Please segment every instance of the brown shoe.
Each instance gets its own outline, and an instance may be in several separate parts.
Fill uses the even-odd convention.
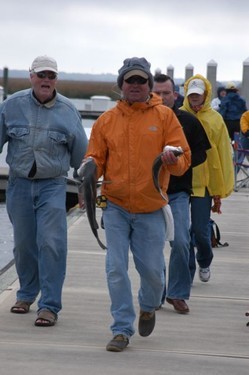
[[[174,299],[166,298],[166,300],[169,304],[173,305],[173,306],[176,311],[177,312],[181,314],[185,314],[189,312],[189,308],[185,301],[180,299]]]
[[[155,311],[149,312],[147,312],[140,310],[140,314],[138,326],[138,329],[140,336],[146,337],[150,335],[154,329],[155,325]]]
[[[128,337],[127,337],[122,334],[117,334],[119,335],[114,336],[112,340],[107,344],[106,349],[108,351],[116,352],[120,352],[124,350],[128,345],[129,344],[129,340]]]

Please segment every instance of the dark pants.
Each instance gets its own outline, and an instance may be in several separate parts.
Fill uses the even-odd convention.
[[[227,127],[230,139],[233,141],[234,139],[234,133],[236,132],[240,132],[240,122],[239,118],[238,120],[226,120],[225,118],[225,123]]]

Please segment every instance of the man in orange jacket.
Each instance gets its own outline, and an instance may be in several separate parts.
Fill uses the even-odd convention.
[[[106,270],[109,292],[111,300],[111,313],[114,321],[111,327],[113,338],[107,345],[106,350],[120,352],[128,345],[130,337],[135,333],[134,326],[135,315],[130,280],[128,274],[128,259],[129,247],[132,253],[136,268],[140,276],[140,288],[138,294],[140,313],[138,328],[140,336],[149,336],[155,327],[155,308],[159,306],[164,285],[162,278],[164,263],[164,257],[163,252],[165,244],[166,225],[162,208],[167,203],[154,187],[152,175],[152,165],[156,157],[161,153],[163,164],[160,181],[160,186],[165,195],[170,175],[181,175],[189,168],[191,161],[190,149],[180,124],[172,110],[162,105],[161,99],[151,92],[153,84],[153,77],[150,70],[150,63],[144,58],[133,57],[125,59],[123,65],[119,70],[117,82],[122,92],[122,99],[118,101],[117,105],[100,116],[93,126],[86,157],[92,157],[96,164],[98,177],[103,176],[104,180],[109,182],[103,184],[101,193],[107,198],[107,206],[103,211],[103,221],[105,229],[107,246],[106,263]],[[163,151],[166,145],[181,147],[183,151],[183,155],[176,157],[172,151]]]

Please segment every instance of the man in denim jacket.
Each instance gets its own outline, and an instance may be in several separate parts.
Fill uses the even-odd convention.
[[[56,88],[58,70],[56,61],[52,58],[47,56],[38,56],[31,65],[30,72],[31,89],[23,90],[12,95],[0,105],[0,152],[7,141],[8,147],[6,160],[9,166],[9,180],[6,195],[7,211],[14,230],[14,258],[20,285],[15,305],[11,309],[11,313],[28,313],[31,305],[40,292],[40,297],[38,301],[38,316],[35,322],[35,326],[51,326],[55,324],[58,312],[62,309],[61,297],[66,268],[67,243],[66,200],[66,176],[70,167],[78,168],[85,153],[88,141],[78,112],[68,99],[57,93]]]

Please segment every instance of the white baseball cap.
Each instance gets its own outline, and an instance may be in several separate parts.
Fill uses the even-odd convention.
[[[57,62],[51,57],[45,55],[43,56],[39,56],[35,58],[31,66],[30,71],[32,71],[36,73],[43,71],[52,71],[56,73],[58,73]]]
[[[205,89],[205,84],[203,80],[199,79],[194,79],[189,82],[188,87],[187,96],[189,96],[191,94],[195,93],[200,95],[204,94],[206,87]]]

